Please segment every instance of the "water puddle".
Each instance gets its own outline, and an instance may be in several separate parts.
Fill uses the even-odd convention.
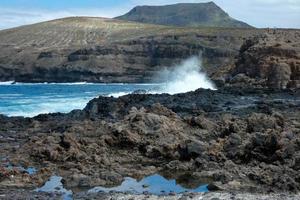
[[[37,173],[37,169],[33,167],[29,167],[26,169],[25,170],[29,175],[33,175]]]
[[[133,178],[127,177],[125,179],[121,185],[116,187],[106,188],[108,187],[96,187],[89,190],[88,189],[88,193],[95,193],[102,192],[106,193],[113,192],[127,193],[136,194],[146,194],[161,195],[178,194],[186,192],[208,192],[207,185],[202,185],[196,188],[192,189],[185,188],[177,183],[175,179],[169,180],[157,174],[150,176],[146,177],[139,181]],[[63,200],[73,200],[73,194],[72,190],[68,190],[64,188],[62,181],[62,177],[58,176],[53,176],[42,186],[34,191],[40,192],[44,192],[60,194]]]
[[[10,164],[7,164],[4,168],[4,169],[9,170],[16,170],[22,172],[24,172],[30,175],[33,175],[37,173],[39,171],[34,167],[29,167],[25,168],[21,166],[14,166]]]
[[[187,192],[208,192],[208,190],[207,185],[203,185],[196,188],[192,189],[185,188],[178,184],[177,184],[176,180],[172,179],[173,180],[168,180],[161,176],[157,174],[154,175],[146,177],[140,181],[138,181],[135,179],[128,177],[126,178],[120,186],[110,188],[102,187],[96,187],[88,191],[89,193],[106,192],[127,192],[135,194],[141,194],[145,193],[157,195],[167,195],[171,193],[175,194]]]
[[[65,189],[62,182],[62,177],[56,176],[52,176],[43,186],[35,190],[35,191],[39,192],[43,192],[54,193],[61,194],[63,200],[72,200],[73,198],[72,199],[73,192],[70,190]]]

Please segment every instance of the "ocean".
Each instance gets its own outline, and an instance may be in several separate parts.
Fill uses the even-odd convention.
[[[154,89],[160,86],[156,84],[103,84],[81,83],[74,83],[70,84],[66,83],[62,84],[37,84],[21,83],[13,84],[10,82],[2,82],[0,85],[0,114],[11,116],[17,116],[32,117],[40,114],[53,113],[57,112],[66,113],[76,109],[83,109],[90,100],[101,95],[104,96],[112,96],[116,97],[131,93],[137,90],[156,90]]]
[[[161,80],[164,80],[164,83],[158,84],[97,84],[81,82],[79,83],[41,83],[34,84],[26,83],[0,82],[0,113],[9,116],[17,116],[32,117],[40,114],[53,113],[57,112],[66,113],[76,109],[83,109],[90,100],[100,95],[105,96],[112,96],[116,97],[131,93],[137,90],[146,90],[152,93],[166,93],[173,94],[182,93],[195,90],[201,88],[215,90],[216,88],[206,75],[205,73],[200,70],[202,63],[197,57],[192,57],[187,59],[170,70],[164,69],[159,76]]]

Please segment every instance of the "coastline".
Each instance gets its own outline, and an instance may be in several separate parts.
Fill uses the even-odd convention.
[[[0,31],[0,38],[6,42],[0,45],[0,80],[17,80],[0,82],[0,88],[7,92],[2,96],[4,109],[13,107],[14,114],[23,113],[23,117],[8,117],[0,114],[0,198],[9,199],[35,198],[40,199],[120,199],[124,200],[157,199],[183,200],[192,199],[263,199],[300,199],[300,106],[299,29],[252,29],[200,27],[196,28],[186,28],[137,23],[101,18],[72,17]],[[117,91],[113,93],[109,90],[99,96],[98,90],[89,91],[79,90],[66,98],[72,87],[93,87],[98,89],[102,86],[127,86],[134,85],[154,87],[162,83],[148,83],[155,77],[160,81],[164,71],[169,71],[165,78],[176,77],[169,88],[165,86],[163,91],[150,93],[141,87],[136,90]],[[179,186],[180,190],[161,190],[156,193],[151,190],[151,184],[142,181],[157,174],[166,185]],[[51,104],[52,87],[61,92]],[[17,102],[24,88],[28,88],[29,95]],[[180,193],[184,190],[198,191],[204,188],[205,193]],[[139,195],[129,194],[136,186],[140,189]],[[26,110],[30,104],[32,110],[47,114],[35,114]],[[56,103],[62,110],[49,110]],[[39,88],[44,88],[44,96],[37,92]],[[188,70],[175,70],[180,66]],[[119,194],[113,190],[123,188]],[[154,195],[162,193],[167,196]]]
[[[40,115],[33,118],[21,118],[0,116],[1,130],[0,128],[1,144],[0,158],[6,158],[2,165],[2,174],[13,175],[14,178],[4,178],[1,184],[1,188],[10,188],[15,191],[14,185],[23,188],[29,187],[34,188],[45,183],[51,175],[57,174],[63,177],[65,188],[107,186],[121,184],[124,177],[132,177],[140,179],[151,174],[161,172],[169,172],[169,178],[177,180],[181,177],[181,173],[188,173],[189,180],[206,180],[218,190],[246,194],[254,191],[260,194],[268,193],[277,196],[278,193],[291,194],[297,194],[299,190],[298,163],[300,127],[298,123],[300,114],[300,90],[249,89],[229,88],[222,88],[216,91],[202,89],[192,92],[174,95],[162,94],[131,94],[117,98],[107,97],[99,97],[91,100],[83,110],[76,110],[66,114],[57,113]],[[24,172],[6,169],[7,163],[13,166],[35,167],[37,171],[35,175],[24,176]],[[217,194],[213,192],[208,194]]]

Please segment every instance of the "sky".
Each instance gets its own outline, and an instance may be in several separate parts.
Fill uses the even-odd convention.
[[[85,16],[108,17],[110,18],[124,14],[137,5],[164,5],[178,3],[192,3],[209,2],[205,0],[124,0],[0,0],[0,29],[5,29],[28,24],[60,18],[72,16]],[[300,0],[215,0],[213,1],[224,10],[232,17],[245,22],[253,26],[260,28],[268,27],[289,28],[300,28]]]

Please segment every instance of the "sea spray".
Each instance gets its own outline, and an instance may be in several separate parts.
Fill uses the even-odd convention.
[[[194,56],[185,60],[181,63],[171,68],[165,69],[159,74],[161,81],[162,79],[165,83],[161,86],[160,93],[167,93],[171,94],[182,93],[186,92],[193,91],[199,88],[210,89],[214,90],[216,89],[214,85],[202,70],[202,59],[198,57]]]

